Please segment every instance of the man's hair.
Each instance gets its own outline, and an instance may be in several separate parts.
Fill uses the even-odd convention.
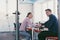
[[[49,9],[44,10],[46,11],[50,11],[51,12],[53,10]]]

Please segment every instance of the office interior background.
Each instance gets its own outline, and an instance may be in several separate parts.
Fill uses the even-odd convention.
[[[19,22],[22,23],[22,22],[26,16],[28,12],[32,12],[33,16],[32,22],[33,20],[34,23],[38,23],[40,21],[42,23],[46,22],[49,18],[47,17],[45,13],[45,9],[49,8],[50,10],[51,8],[52,12],[57,18],[58,19],[57,9],[58,5],[58,4],[57,0],[18,0],[18,10],[20,13],[19,18]],[[0,0],[0,32],[10,31],[14,31],[14,24],[12,23],[15,23],[15,16],[16,15],[12,14],[16,12],[16,0]]]

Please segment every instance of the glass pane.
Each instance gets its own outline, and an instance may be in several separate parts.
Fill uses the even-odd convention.
[[[15,14],[13,13],[16,13],[16,0],[0,0],[0,39],[3,40],[15,40],[16,36],[15,35],[15,29],[16,25],[13,23],[17,23],[15,21]],[[31,3],[32,4],[28,3],[19,3],[18,6],[19,4],[18,8],[19,14],[20,12],[19,19],[19,23],[23,23],[22,22],[26,16],[28,12],[33,12],[33,4]]]
[[[16,12],[16,1],[14,0],[0,0],[0,40],[15,40],[15,34],[13,33],[14,29],[14,24],[13,24],[15,20],[15,16],[12,14],[15,10]]]

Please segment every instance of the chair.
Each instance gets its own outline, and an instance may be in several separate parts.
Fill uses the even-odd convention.
[[[20,35],[19,34],[19,39],[22,40],[26,40],[26,38],[24,36]],[[14,23],[14,30],[16,30],[16,23]],[[21,25],[21,24],[20,22],[19,25],[19,29]],[[20,32],[20,31],[19,30],[19,32]]]
[[[58,40],[58,37],[48,36],[50,37],[46,37],[46,40]]]
[[[14,23],[14,30],[16,30],[16,23]],[[19,25],[19,29],[21,25],[21,24],[20,22]]]

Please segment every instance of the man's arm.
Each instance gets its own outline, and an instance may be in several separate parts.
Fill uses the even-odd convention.
[[[45,27],[50,28],[53,24],[55,20],[54,16],[53,18],[52,16],[48,21],[44,23]]]

